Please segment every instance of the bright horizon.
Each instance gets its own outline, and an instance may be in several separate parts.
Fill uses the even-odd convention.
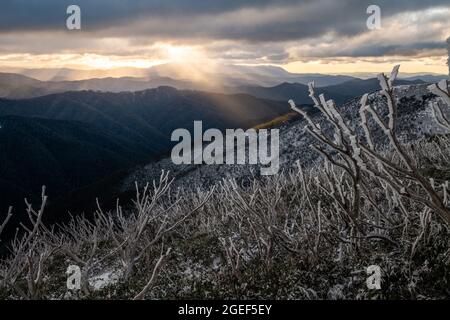
[[[71,69],[88,71],[91,70],[112,70],[126,68],[147,69],[155,66],[173,63],[172,62],[189,64],[193,62],[187,57],[184,62],[179,60],[171,60],[170,58],[157,60],[149,60],[142,58],[131,58],[125,59],[112,56],[98,56],[86,54],[88,55],[69,55],[65,56],[55,55],[41,57],[34,55],[15,55],[13,59],[9,56],[4,56],[0,57],[0,71],[11,69]],[[395,64],[402,64],[402,73],[422,73],[447,74],[448,68],[446,64],[447,57],[445,55],[434,59],[428,58],[422,58],[415,61],[397,59],[394,61],[378,61],[368,62],[362,61],[352,62],[348,62],[320,60],[308,62],[293,62],[285,64],[241,64],[248,66],[277,66],[289,72],[294,73],[346,74],[373,73],[388,71]],[[70,58],[71,62],[67,62]],[[39,67],[35,67],[38,63]]]

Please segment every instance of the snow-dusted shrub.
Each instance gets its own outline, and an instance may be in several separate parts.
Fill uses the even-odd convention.
[[[25,199],[29,221],[28,226],[21,224],[24,231],[21,234],[17,233],[15,237],[9,244],[11,254],[9,258],[2,262],[0,266],[0,287],[10,287],[15,294],[24,299],[37,299],[45,296],[45,283],[46,271],[55,248],[52,247],[45,235],[49,230],[42,224],[42,218],[47,200],[45,193],[45,186],[42,190],[40,210],[36,211]],[[7,216],[0,229],[0,235],[1,232],[12,215],[12,208],[10,208]]]
[[[369,94],[363,95],[359,112],[359,124],[349,123],[343,116],[332,100],[328,100],[322,95],[317,98],[314,91],[314,83],[309,84],[311,97],[331,129],[324,129],[317,123],[304,111],[296,107],[294,101],[290,101],[291,107],[304,116],[308,123],[306,131],[316,138],[319,144],[313,147],[322,154],[332,165],[342,168],[350,179],[353,192],[351,196],[348,215],[352,220],[353,225],[358,228],[357,218],[359,214],[361,193],[361,188],[368,187],[367,181],[375,177],[380,181],[386,182],[386,187],[392,190],[396,197],[403,198],[420,203],[440,216],[446,223],[450,225],[450,209],[446,200],[447,188],[446,182],[435,185],[434,181],[430,180],[421,173],[414,158],[410,156],[402,144],[397,134],[397,102],[393,84],[398,74],[399,66],[396,66],[388,78],[383,73],[378,76],[381,88],[380,93],[385,97],[386,106],[372,106],[369,101]],[[445,103],[450,107],[450,98],[445,80],[436,85],[430,86],[428,90],[440,96]],[[375,127],[379,128],[389,141],[389,155],[381,149],[385,146],[374,140],[373,132]],[[439,104],[432,104],[438,122],[442,127],[450,128],[449,122]],[[387,108],[386,116],[383,117],[382,107]]]
[[[441,80],[438,84],[434,84],[428,87],[429,91],[440,97],[442,101],[447,107],[445,110],[441,103],[436,102],[430,103],[433,111],[434,116],[438,124],[449,132],[450,132],[450,121],[449,117],[450,115],[450,95],[447,80]]]

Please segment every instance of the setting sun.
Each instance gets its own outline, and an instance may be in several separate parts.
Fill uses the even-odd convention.
[[[193,48],[185,46],[164,45],[163,48],[167,49],[167,56],[170,61],[175,62],[183,62],[192,61],[196,58],[195,57],[199,55]]]

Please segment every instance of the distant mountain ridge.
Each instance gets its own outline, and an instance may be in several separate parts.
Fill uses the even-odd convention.
[[[111,92],[140,91],[155,88],[162,86],[171,86],[180,89],[191,89],[202,86],[188,81],[177,80],[166,77],[155,77],[150,79],[129,77],[115,78],[96,78],[84,80],[70,81],[42,81],[38,80],[18,74],[0,73],[0,97],[15,99],[24,99],[38,97],[46,95],[71,91],[82,91],[87,90],[107,92]]]
[[[195,72],[200,72],[205,79],[204,83],[209,83],[214,79],[219,80],[223,86],[242,85],[254,85],[273,86],[285,82],[296,82],[307,84],[309,81],[316,80],[318,86],[323,86],[341,83],[355,78],[354,76],[344,75],[337,75],[297,73],[292,73],[278,66],[266,65],[253,65],[255,66],[226,64],[224,65],[215,65],[213,70],[201,65],[197,66]],[[106,78],[111,77],[115,78],[126,77],[131,77],[148,79],[155,77],[166,77],[179,80],[188,81],[193,81],[190,67],[180,63],[167,63],[145,68],[118,68],[106,70],[79,70],[67,68],[51,68],[35,69],[13,68],[4,68],[3,72],[19,74],[44,81],[53,81],[57,82],[64,81],[86,80],[96,78]]]
[[[186,80],[179,80],[155,73],[149,78],[124,77],[120,78],[97,78],[74,81],[41,81],[18,74],[0,73],[0,97],[15,99],[24,99],[38,97],[56,93],[61,93],[69,91],[79,91],[88,90],[106,92],[131,92],[157,88],[163,86],[168,86],[183,90],[198,90],[222,93],[245,93],[260,98],[272,100],[288,100],[295,97],[301,103],[309,103],[306,85],[313,80],[321,92],[332,95],[336,102],[341,103],[355,96],[360,95],[367,91],[376,90],[376,79],[370,79],[364,80],[350,77],[346,78],[333,76],[315,75],[291,76],[289,81],[284,81],[273,86],[264,86],[252,84],[250,79],[238,78],[228,79],[229,85],[219,85],[212,83],[195,82]],[[418,76],[409,80],[397,80],[397,84],[417,84],[425,82]],[[431,83],[434,77],[426,77]],[[331,83],[331,85],[323,86],[326,83]],[[317,84],[322,82],[322,86]]]
[[[419,80],[429,83],[437,83],[442,80],[444,79],[448,80],[450,76],[446,75],[441,75],[427,74],[425,75],[418,75],[407,77],[401,78],[401,79],[410,81],[414,81]]]
[[[215,67],[214,72],[207,70],[203,70],[203,76],[208,82],[208,78],[223,87],[255,86],[274,86],[284,82],[289,82],[307,84],[312,81],[315,81],[316,85],[320,87],[342,83],[349,80],[356,79],[355,77],[344,75],[335,75],[307,73],[303,74],[297,73],[292,73],[278,66],[264,65],[253,66],[243,65],[223,65]],[[183,70],[183,65],[171,64],[164,64],[155,66],[149,69],[148,74],[152,76],[179,78],[180,76],[185,79],[189,79],[189,74],[179,74],[179,70]]]
[[[365,79],[366,80],[357,79],[351,80],[341,84],[326,87],[326,92],[332,96],[337,94],[349,97],[361,96],[365,93],[370,93],[375,92],[380,90],[379,84],[379,80],[375,78]],[[425,82],[419,79],[412,80],[396,79],[394,83],[395,86],[424,84]]]
[[[272,78],[264,80],[264,75],[256,74],[235,75],[233,74],[220,74],[210,75],[211,78],[216,78],[216,80],[211,82],[205,81],[199,82],[188,80],[182,80],[159,74],[156,70],[147,78],[126,77],[116,78],[111,77],[105,78],[95,78],[83,80],[69,81],[42,81],[18,74],[8,73],[0,73],[0,97],[15,99],[24,99],[38,97],[56,93],[61,93],[69,91],[80,91],[87,90],[109,92],[141,91],[143,90],[157,88],[161,86],[170,86],[182,90],[188,89],[218,92],[222,93],[239,92],[245,92],[237,90],[242,87],[255,87],[263,85],[276,86],[282,83],[297,83],[305,85],[314,80],[318,87],[327,85],[336,84],[344,82],[354,78],[343,76],[309,75],[298,75],[286,73],[283,77]],[[267,99],[276,100],[276,97],[272,97],[266,96]]]
[[[259,98],[268,99],[273,99],[283,101],[287,101],[292,99],[298,104],[311,104],[311,99],[309,93],[308,86],[303,84],[295,83],[283,83],[273,87],[247,86],[228,88],[229,92],[237,93],[237,92],[249,94]],[[353,79],[337,85],[316,88],[316,92],[319,94],[324,94],[327,98],[332,99],[338,104],[342,104],[355,97],[363,95],[365,93],[371,93],[379,90],[379,83],[376,78],[363,80],[361,79]],[[425,83],[421,80],[407,81],[409,80],[396,80],[394,85],[405,85],[422,84]]]

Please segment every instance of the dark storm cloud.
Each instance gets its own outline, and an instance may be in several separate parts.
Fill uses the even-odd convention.
[[[321,50],[314,54],[314,57],[319,58],[324,58],[332,56],[335,57],[369,57],[392,56],[411,56],[418,55],[423,51],[442,50],[446,48],[446,44],[443,42],[438,42],[428,41],[426,42],[417,42],[406,44],[385,45],[381,43],[373,44],[360,44],[356,47],[340,50],[334,46],[332,50]]]
[[[86,24],[92,29],[107,28],[122,23],[127,23],[137,19],[161,17],[176,19],[181,16],[193,17],[204,14],[213,15],[235,10],[245,7],[253,7],[280,6],[297,2],[290,0],[249,0],[245,1],[239,0],[212,1],[172,0],[87,0],[42,0],[38,1],[22,0],[3,0],[1,5],[0,18],[0,30],[55,29],[65,25],[65,14],[67,6],[75,4],[81,7]]]
[[[123,37],[148,37],[158,39],[188,39],[241,40],[253,42],[299,40],[319,36],[332,30],[339,35],[353,35],[366,31],[366,9],[370,3],[381,6],[383,18],[407,11],[415,11],[443,5],[449,6],[449,0],[420,1],[416,0],[381,1],[349,0],[307,0],[303,1],[289,0],[234,0],[212,1],[155,0],[151,1],[137,0],[132,1],[116,0],[52,0],[31,1],[27,0],[3,0],[1,4],[0,17],[0,32],[48,30],[61,30],[65,29],[66,7],[71,4],[78,4],[82,10],[83,31]]]
[[[425,50],[445,49],[446,47],[445,42],[424,42],[422,43],[403,44],[397,45],[377,45],[379,46],[369,45],[361,46],[354,50],[347,52],[343,51],[336,54],[333,56],[343,56],[347,57],[350,56],[357,57],[361,56],[368,57],[373,57],[389,55],[407,56],[411,56],[416,55]]]

